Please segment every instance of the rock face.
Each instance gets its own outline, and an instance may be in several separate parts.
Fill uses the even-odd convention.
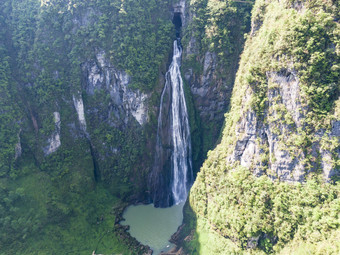
[[[218,29],[215,25],[211,24],[211,20],[215,19],[211,12],[213,8],[209,5],[214,3],[186,1],[184,12],[185,22],[183,28],[183,59],[182,70],[186,86],[190,88],[195,111],[200,128],[199,138],[193,138],[193,140],[200,140],[201,144],[192,147],[196,150],[199,146],[201,152],[195,151],[194,154],[199,154],[200,159],[194,165],[194,171],[198,171],[207,152],[214,147],[220,134],[224,119],[224,114],[228,109],[231,95],[239,60],[239,54],[241,53],[244,41],[243,37],[238,34],[233,34],[233,30],[244,31],[247,22],[241,19],[235,20],[231,19],[232,26],[228,28],[232,39],[230,47],[234,49],[232,53],[225,49],[224,56],[218,55],[217,50],[210,47],[204,44],[203,40],[214,40],[207,36],[210,30]],[[203,19],[205,23],[205,29],[199,28]],[[223,59],[227,59],[228,63],[226,65]]]
[[[80,95],[78,99],[73,95],[73,100],[74,106],[76,110],[78,117],[79,122],[82,132],[83,130],[86,134],[86,122],[85,117],[84,106],[83,101],[81,95]]]
[[[334,176],[339,176],[340,174],[340,170],[336,166],[336,161],[335,163],[336,158],[340,159],[340,146],[336,147],[333,153],[326,149],[321,145],[322,141],[322,138],[336,143],[338,141],[339,143],[340,131],[340,120],[337,120],[332,122],[332,127],[331,132],[325,133],[327,132],[322,132],[322,136],[319,137],[320,152],[322,160],[321,165],[321,166],[323,170],[323,175],[325,180],[328,181]]]
[[[22,149],[20,136],[21,130],[20,130],[18,134],[18,142],[15,146],[15,159],[18,159],[22,154]]]
[[[105,57],[105,52],[101,51],[96,54],[96,60],[87,62],[82,66],[86,77],[85,91],[90,95],[94,95],[96,91],[105,90],[110,96],[111,101],[108,116],[112,125],[119,125],[119,121],[121,120],[121,116],[125,116],[123,120],[124,124],[128,123],[130,117],[133,117],[141,126],[147,122],[148,114],[146,106],[147,95],[137,90],[133,90],[129,88],[130,78],[125,71],[116,69]]]
[[[277,124],[273,123],[266,124],[255,112],[252,108],[242,114],[243,115],[236,126],[236,131],[235,135],[237,138],[234,150],[233,155],[228,158],[228,163],[240,162],[242,166],[253,169],[256,175],[261,175],[265,173],[263,169],[268,167],[267,174],[275,179],[277,178],[284,181],[303,181],[304,172],[304,166],[300,163],[304,157],[303,153],[292,156],[280,141],[285,130],[292,130],[292,127],[284,123]],[[300,119],[302,118],[300,111],[298,110],[301,103],[300,96],[300,92],[298,78],[294,75],[294,71],[290,72],[288,71],[280,73],[267,72],[267,81],[273,89],[268,91],[268,110],[263,114],[269,118],[274,118],[281,113],[273,109],[280,105],[279,111],[286,109],[293,118],[295,127],[301,127]],[[251,89],[249,88],[243,98],[244,102],[251,101]],[[267,154],[270,162],[264,162],[260,157]]]
[[[224,113],[228,107],[232,89],[232,80],[234,79],[234,75],[231,76],[229,81],[218,77],[217,73],[222,70],[218,63],[218,59],[215,52],[206,51],[200,58],[199,56],[197,60],[203,67],[202,73],[197,73],[193,67],[184,64],[183,70],[185,82],[190,88],[193,98],[194,105],[202,124],[202,132],[203,140],[206,141],[204,150],[210,149],[216,141],[223,123],[224,117]],[[184,63],[195,54],[198,50],[195,49],[195,38],[191,36],[189,43],[186,48],[184,48],[185,55],[183,55],[183,59]],[[234,59],[236,63],[238,59]]]
[[[216,53],[208,51],[204,54],[202,62],[203,68],[203,73],[197,77],[192,68],[187,69],[185,73],[185,78],[190,87],[191,91],[193,95],[194,101],[203,123],[215,122],[219,124],[214,131],[218,133],[221,126],[221,122],[223,122],[224,114],[228,106],[231,93],[232,86],[228,86],[225,80],[217,78],[217,68],[222,68],[218,66]],[[187,51],[192,52],[192,48]],[[213,135],[216,136],[216,133]],[[188,55],[185,57],[189,57]]]
[[[44,150],[45,155],[48,155],[54,152],[61,146],[60,133],[61,120],[60,119],[60,113],[58,112],[54,112],[53,114],[54,116],[55,130],[52,135],[48,140],[48,145]]]
[[[159,110],[161,113],[158,118],[158,127],[155,148],[154,161],[150,175],[148,181],[148,186],[150,191],[150,195],[153,202],[156,207],[166,207],[172,204],[171,197],[171,171],[172,140],[171,133],[169,129],[170,125],[171,109],[170,110],[171,98],[171,86],[166,86],[163,91],[162,94],[163,101],[160,103],[161,107]]]
[[[303,108],[300,84],[298,76],[295,70],[291,68],[287,68],[277,72],[267,72],[266,77],[266,81],[268,84],[268,93],[267,110],[263,113],[264,118],[255,113],[254,109],[249,109],[245,111],[235,127],[235,133],[236,141],[233,152],[227,159],[228,164],[233,164],[236,162],[245,167],[253,170],[256,175],[266,174],[273,179],[290,182],[303,182],[306,176],[309,172],[317,169],[321,166],[325,180],[329,180],[334,175],[339,174],[335,166],[336,157],[340,157],[339,148],[332,152],[324,149],[322,144],[325,139],[339,141],[339,121],[333,121],[331,130],[327,132],[323,129],[316,131],[314,139],[309,153],[316,158],[321,156],[321,165],[315,164],[306,169],[306,154],[301,150],[296,150],[296,141],[291,140],[299,136],[298,130],[302,129],[306,122],[305,109]],[[252,90],[249,86],[243,99],[243,104],[246,105],[251,99]],[[283,121],[279,121],[283,114],[286,119]]]
[[[145,184],[143,179],[139,179],[149,166],[150,162],[144,158],[148,157],[148,152],[144,150],[148,143],[152,143],[153,141],[147,141],[145,137],[145,126],[149,121],[149,114],[148,103],[151,93],[147,94],[130,87],[131,81],[131,77],[123,70],[118,69],[105,57],[106,53],[99,49],[95,55],[95,59],[89,60],[82,64],[83,79],[82,86],[82,96],[73,96],[74,106],[77,112],[80,128],[85,132],[91,147],[91,152],[92,156],[95,160],[96,172],[97,178],[108,179],[114,179],[116,175],[126,179],[128,175],[134,172],[135,185],[142,187]],[[143,163],[136,163],[140,160]]]
[[[42,22],[44,28],[36,33],[32,30],[31,36],[39,46],[37,48],[46,49],[45,53],[40,52],[36,54],[32,65],[32,73],[27,80],[23,73],[17,83],[22,97],[22,118],[17,120],[19,133],[17,140],[13,142],[12,151],[14,159],[34,157],[38,167],[48,167],[56,171],[64,167],[78,182],[77,176],[81,176],[87,181],[86,185],[92,182],[103,180],[110,186],[136,186],[135,192],[123,191],[136,199],[141,194],[141,200],[145,200],[146,186],[146,176],[149,171],[154,147],[153,125],[150,121],[150,116],[157,111],[157,106],[149,102],[153,91],[144,92],[132,86],[134,74],[129,74],[112,59],[114,49],[109,49],[94,39],[98,29],[97,25],[105,7],[102,3],[84,3],[81,7],[76,5],[67,7],[62,4],[55,8],[47,3],[36,8],[32,16],[37,15],[41,12],[57,14],[56,19],[60,21],[60,29],[67,29],[59,34],[52,32],[54,30],[47,23],[42,21],[43,17],[35,17],[36,22]],[[90,47],[84,46],[82,36],[91,30],[94,33],[85,37],[94,44]],[[159,91],[160,84],[142,84],[146,87],[154,87],[155,91]],[[119,27],[118,20],[114,19],[111,25],[114,29]],[[76,51],[83,46],[82,53],[76,52],[75,57],[68,53]],[[62,54],[54,49],[58,41]],[[113,31],[106,30],[106,36],[112,36]],[[56,60],[54,64],[44,66],[52,59]],[[53,47],[45,48],[41,45],[50,45],[56,42]],[[120,192],[119,188],[114,187],[114,192]],[[111,5],[112,11],[117,10]],[[146,64],[151,60],[145,59]],[[82,46],[77,44],[81,41]],[[67,13],[63,12],[68,9]]]
[[[280,215],[292,215],[298,199],[289,194],[284,202],[281,198],[292,192],[313,189],[317,190],[327,187],[326,193],[339,192],[337,184],[333,185],[339,178],[340,173],[339,164],[340,127],[338,73],[334,76],[332,70],[338,70],[340,44],[333,36],[333,32],[339,31],[339,24],[333,17],[338,16],[334,2],[327,2],[329,9],[308,3],[305,11],[289,1],[277,1],[257,0],[252,11],[253,28],[249,34],[241,58],[230,102],[230,107],[225,116],[225,122],[220,143],[210,152],[200,171],[190,192],[189,203],[193,213],[187,222],[192,223],[191,218],[197,220],[194,226],[197,236],[207,235],[206,240],[221,240],[221,245],[216,248],[208,242],[191,243],[196,249],[207,250],[217,254],[229,254],[247,252],[246,249],[255,249],[254,253],[268,253],[266,242],[277,248],[282,237],[282,226],[290,221],[285,217],[281,224],[277,224]],[[306,229],[305,221],[298,218],[293,232],[291,228],[287,231],[293,234],[282,243],[282,247],[298,236],[300,229]],[[213,63],[214,57],[206,52],[202,67],[203,73],[207,73],[209,63]],[[327,208],[325,200],[317,198],[311,208]],[[309,218],[309,206],[304,204],[299,204],[301,211],[307,210],[303,217]],[[285,212],[266,217],[280,206]],[[321,40],[326,37],[325,44],[315,46],[313,42]],[[208,93],[203,89],[196,89],[198,95]],[[315,57],[321,55],[326,57],[314,63]],[[258,218],[262,222],[257,225],[257,213],[264,213]],[[331,184],[319,183],[322,178]],[[188,71],[187,80],[192,77]],[[307,192],[303,199],[313,192]],[[308,42],[314,46],[307,48]],[[330,20],[326,25],[324,18]],[[292,207],[287,209],[289,202]],[[272,251],[279,253],[280,249]],[[196,51],[190,48],[189,52]],[[312,33],[317,28],[318,32]]]
[[[339,155],[338,114],[330,111],[324,121],[330,124],[318,125],[314,124],[311,118],[313,110],[310,101],[306,94],[306,77],[301,81],[302,73],[296,60],[276,56],[274,68],[260,67],[261,71],[256,70],[258,62],[264,56],[260,56],[253,62],[241,63],[239,79],[235,81],[234,104],[226,118],[227,126],[224,132],[224,136],[229,136],[226,157],[226,166],[240,165],[252,170],[258,176],[265,174],[274,179],[289,182],[303,182],[309,173],[322,170],[325,180],[329,180],[331,176],[338,175],[337,162]],[[191,89],[197,102],[211,96],[209,82],[214,81],[214,72],[217,68],[215,55],[207,51],[203,62],[203,74],[200,78],[202,82],[192,83]],[[253,42],[266,35],[260,33],[268,2],[258,1],[256,7],[253,11],[252,24],[247,51],[243,54],[246,62],[253,53],[251,47]],[[201,115],[202,119],[206,119],[219,109],[217,103],[205,108]],[[186,78],[189,82],[193,77],[191,69],[187,69]],[[247,70],[247,64],[252,66],[248,75]],[[195,49],[189,49],[188,52],[195,52]],[[220,93],[224,89],[215,89]],[[325,140],[332,141],[333,146]],[[295,11],[300,12],[301,7]],[[330,104],[335,99],[330,99]],[[319,118],[315,114],[313,118]],[[288,8],[295,8],[295,5]],[[215,97],[216,102],[220,101]],[[265,63],[261,66],[269,65]]]
[[[30,113],[33,125],[40,140],[45,138],[47,145],[43,143],[41,147],[43,153],[35,152],[40,162],[44,161],[47,156],[56,154],[62,146],[63,139],[67,140],[64,149],[71,146],[79,146],[80,141],[86,143],[84,149],[93,162],[95,180],[104,179],[112,180],[113,176],[122,175],[118,178],[127,178],[132,171],[140,172],[134,177],[139,183],[135,185],[145,186],[144,180],[140,180],[142,171],[148,168],[148,162],[143,162],[138,169],[132,169],[131,164],[137,164],[138,158],[145,159],[147,151],[140,149],[153,141],[146,141],[144,134],[146,125],[149,120],[149,111],[147,104],[150,94],[143,93],[138,90],[130,88],[131,78],[125,71],[116,68],[106,59],[104,51],[97,51],[94,59],[88,60],[82,64],[82,77],[80,86],[70,95],[64,95],[62,103],[56,103],[58,111],[53,112],[54,129],[51,134],[47,135],[41,132],[41,118],[42,112],[35,110],[38,114]],[[19,142],[16,148],[16,157],[21,157],[21,149]],[[63,115],[69,112],[73,114],[68,116]],[[65,105],[60,108],[60,104]],[[61,118],[66,121],[61,122]]]

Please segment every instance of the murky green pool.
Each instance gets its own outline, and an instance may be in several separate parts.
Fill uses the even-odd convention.
[[[131,206],[127,208],[123,215],[126,220],[120,223],[123,225],[129,225],[130,229],[129,231],[131,235],[137,239],[142,244],[150,246],[154,253],[152,254],[158,255],[162,251],[166,251],[170,249],[172,245],[169,241],[171,235],[175,233],[177,229],[181,224],[183,219],[183,215],[182,211],[184,203],[167,208],[155,208],[153,204],[145,205]]]

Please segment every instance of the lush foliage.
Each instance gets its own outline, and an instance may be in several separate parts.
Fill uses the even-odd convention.
[[[190,205],[196,218],[194,238],[185,246],[192,252],[215,254],[262,254],[266,253],[289,254],[303,254],[308,251],[312,254],[338,254],[340,249],[336,240],[339,235],[339,200],[340,188],[336,178],[330,183],[324,183],[325,157],[320,151],[329,152],[328,168],[339,172],[339,139],[335,134],[332,124],[339,120],[339,39],[340,27],[337,21],[339,17],[339,2],[329,1],[259,1],[255,4],[252,15],[252,30],[247,39],[233,91],[230,110],[226,115],[226,121],[221,142],[214,150],[208,153],[208,157],[203,166],[190,193]],[[258,134],[245,134],[243,123],[254,124],[254,130],[269,130],[279,145],[280,150],[287,152],[293,159],[300,160],[305,170],[305,182],[296,184],[279,182],[276,173],[270,170],[276,159],[272,149],[266,141],[266,136],[257,138],[255,143],[259,151],[259,157],[253,156],[249,169],[244,169],[234,155],[238,140],[242,140],[245,136]],[[293,76],[297,79],[299,97],[295,101],[294,109],[300,116],[297,122],[285,103],[281,86],[289,86],[288,82],[279,84],[282,80],[286,81]],[[257,119],[250,123],[250,113]],[[254,172],[263,176],[255,179]],[[291,172],[297,170],[292,167]]]
[[[278,251],[287,243],[292,240],[298,245],[305,242],[316,244],[332,237],[340,226],[339,218],[340,190],[339,184],[335,185],[320,183],[312,179],[303,184],[290,184],[282,182],[274,182],[265,176],[258,178],[253,176],[250,171],[242,168],[226,173],[218,180],[211,176],[212,172],[207,169],[205,174],[214,179],[214,186],[219,192],[212,197],[202,182],[202,174],[196,183],[190,198],[190,203],[198,218],[203,217],[207,220],[208,227],[220,235],[233,241],[237,246],[227,245],[226,249],[235,249],[240,251],[248,247],[252,237],[258,240],[258,249],[262,250],[267,253]],[[326,248],[335,255],[339,247],[334,244]]]
[[[244,44],[244,35],[249,29],[250,19],[251,3],[238,3],[234,1],[204,0],[192,0],[187,2],[188,6],[188,11],[186,18],[188,22],[182,33],[182,43],[184,47],[182,69],[184,75],[191,74],[190,86],[201,86],[215,88],[215,86],[221,95],[219,99],[224,101],[228,104],[238,65],[238,60]],[[215,118],[201,117],[207,113],[202,113],[200,109],[196,108],[197,114],[199,137],[194,139],[199,140],[200,146],[193,149],[198,151],[201,158],[198,162],[200,166],[208,151],[215,146],[220,134],[223,123],[223,112],[217,112]],[[214,68],[210,67],[205,72],[212,73],[211,77],[203,77],[206,53],[213,53],[215,57],[210,61],[214,63]],[[196,94],[193,99],[197,101]],[[219,111],[224,111],[226,107]],[[209,91],[210,95],[214,93]],[[203,86],[202,81],[205,81]]]
[[[105,51],[105,56],[117,70],[125,70],[131,78],[130,88],[151,93],[157,84],[161,67],[167,60],[174,31],[170,18],[169,8],[171,1],[96,0],[92,1],[70,0],[5,0],[0,3],[0,205],[0,227],[3,231],[0,237],[0,253],[35,254],[39,249],[42,254],[62,254],[68,252],[75,254],[90,253],[94,250],[104,253],[129,253],[127,245],[121,243],[114,230],[115,212],[110,209],[118,206],[132,194],[140,194],[147,162],[145,148],[147,143],[143,129],[135,123],[113,125],[107,119],[107,110],[112,104],[105,91],[96,91],[94,95],[82,95],[85,85],[84,64],[94,59],[98,52]],[[87,133],[81,130],[74,106],[72,95],[82,96],[88,108],[94,109],[91,113],[84,112],[89,123]],[[60,113],[60,132],[61,144],[57,151],[49,155],[45,152],[48,141],[56,129],[54,112]],[[133,181],[135,188],[130,188]]]
[[[10,63],[10,53],[8,50],[8,42],[6,39],[9,35],[9,31],[8,31],[5,17],[3,14],[7,9],[6,3],[0,3],[0,26],[3,28],[0,32],[0,131],[0,178],[9,173],[10,169],[14,167],[15,159],[15,149],[18,142],[19,132],[20,113],[15,99],[18,95],[17,94],[16,82],[13,78]]]
[[[208,50],[217,53],[221,64],[229,66],[233,53],[239,54],[239,52],[242,46],[243,35],[247,30],[247,26],[249,26],[249,19],[251,7],[251,1],[242,4],[235,1],[205,0],[191,0],[190,3],[191,12],[195,13],[192,21],[189,25],[187,30],[191,32],[185,34],[183,41],[186,46],[192,35],[196,40],[200,55]]]

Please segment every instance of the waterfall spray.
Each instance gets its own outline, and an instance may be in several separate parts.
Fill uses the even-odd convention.
[[[161,99],[160,109],[162,108],[164,93],[170,85],[171,92],[170,121],[170,131],[172,142],[171,167],[171,186],[172,196],[174,204],[180,203],[186,200],[189,188],[193,179],[191,153],[191,141],[187,107],[186,106],[184,91],[183,86],[183,81],[181,77],[180,68],[182,49],[179,43],[179,39],[174,41],[173,50],[173,57],[172,62],[165,76],[166,80]],[[160,112],[158,118],[157,143],[159,149],[160,141],[159,134],[162,127],[162,109]]]

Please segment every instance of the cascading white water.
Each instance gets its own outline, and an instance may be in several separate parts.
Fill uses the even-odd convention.
[[[170,112],[171,116],[170,123],[170,132],[172,140],[172,147],[171,164],[172,176],[171,185],[173,200],[174,204],[178,204],[186,200],[189,188],[193,179],[192,175],[191,146],[190,128],[189,125],[188,114],[185,99],[183,85],[183,81],[181,77],[180,68],[182,49],[178,43],[179,39],[174,41],[173,48],[173,57],[172,62],[165,76],[166,80],[164,89],[161,98],[161,102],[160,109],[162,108],[164,93],[170,85],[171,95],[171,99]],[[159,138],[159,133],[162,127],[162,110],[160,110],[158,122],[157,143],[160,143]]]

